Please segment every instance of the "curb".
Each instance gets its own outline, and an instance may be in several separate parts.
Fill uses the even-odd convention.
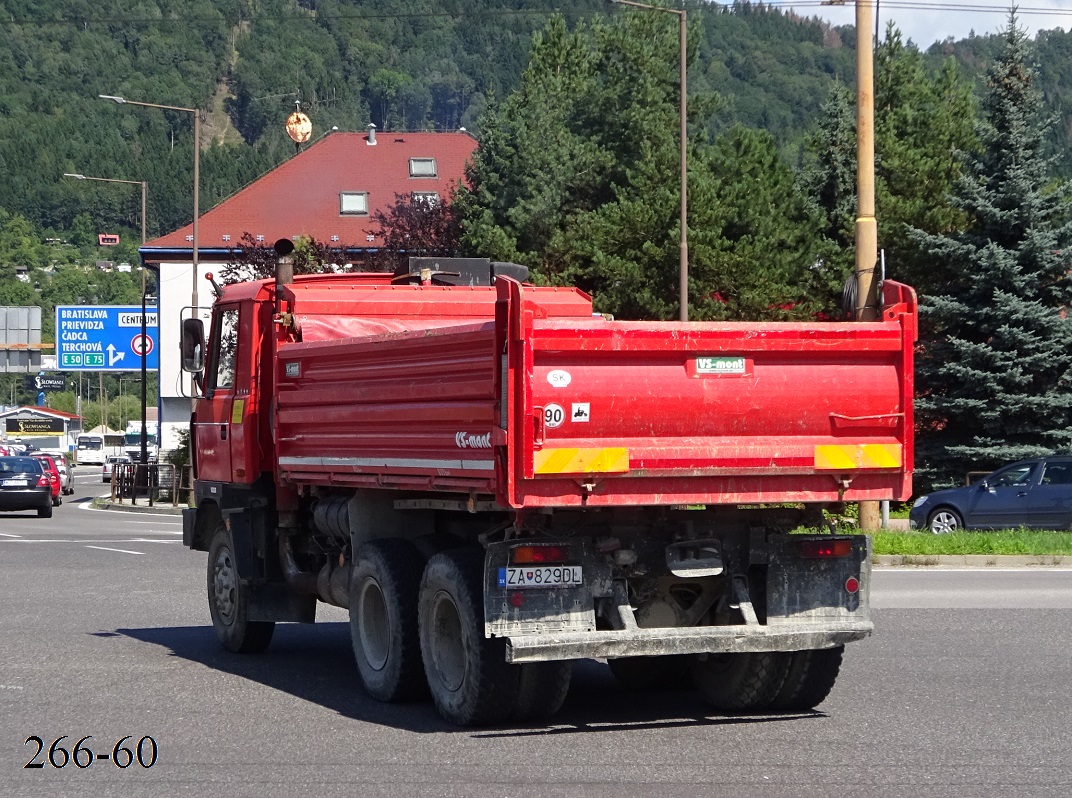
[[[152,514],[181,515],[184,506],[178,506],[167,504],[156,503],[151,507],[147,505],[132,505],[128,503],[122,504],[105,500],[98,500],[93,502],[92,506],[96,509],[109,511],[128,512]]]
[[[984,568],[989,567],[1012,568],[1072,567],[1072,557],[1060,555],[873,555],[872,564],[877,567],[909,567]]]

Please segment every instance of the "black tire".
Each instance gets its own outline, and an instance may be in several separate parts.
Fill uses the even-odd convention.
[[[573,660],[527,663],[515,666],[519,672],[519,682],[517,698],[512,718],[521,721],[546,720],[558,712],[566,699],[571,681]]]
[[[608,664],[616,680],[627,689],[635,691],[643,691],[678,688],[689,679],[689,657],[682,655],[666,655],[662,656],[628,657],[609,659]]]
[[[750,652],[745,653],[697,655],[692,661],[691,670],[694,682],[707,701],[717,710],[729,712],[743,712],[763,710],[769,707],[784,683],[789,667],[789,656],[780,652]]]
[[[209,607],[214,629],[218,639],[223,647],[235,653],[259,653],[269,645],[274,632],[275,622],[253,621],[248,620],[248,586],[243,583],[237,572],[231,534],[219,520],[210,545],[207,570],[207,586]]]
[[[505,720],[513,714],[519,690],[519,668],[505,661],[505,640],[485,638],[482,583],[484,556],[480,549],[456,549],[437,554],[429,560],[424,570],[419,596],[419,637],[426,678],[434,702],[442,717],[450,722],[465,726],[489,724]]]
[[[53,514],[53,507],[50,500],[46,505],[42,506],[37,509],[37,516],[40,518],[51,518]]]
[[[947,534],[961,530],[964,528],[963,520],[960,514],[951,508],[947,507],[939,507],[932,512],[928,517],[927,522],[927,526],[930,531],[935,534]]]
[[[384,702],[405,702],[425,697],[428,693],[421,658],[418,625],[418,599],[424,559],[410,541],[399,539],[386,539],[367,542],[359,548],[349,590],[349,612],[352,645],[358,670],[365,689],[371,697]]]
[[[804,711],[812,709],[819,704],[828,696],[834,685],[838,676],[843,657],[844,645],[828,649],[808,650],[793,652],[790,656],[790,663],[786,678],[781,688],[770,705],[770,709],[780,711]]]
[[[52,500],[52,507],[59,507],[62,503],[62,499],[61,495],[56,495]]]

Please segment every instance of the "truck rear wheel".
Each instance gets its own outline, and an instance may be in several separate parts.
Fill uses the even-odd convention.
[[[695,684],[710,704],[718,710],[730,712],[742,712],[767,709],[784,683],[789,666],[789,657],[780,652],[749,652],[741,653],[697,655],[693,660],[691,670]]]
[[[207,574],[208,601],[214,629],[221,644],[228,650],[238,653],[259,653],[269,645],[274,631],[275,622],[253,621],[248,620],[249,587],[242,583],[236,568],[232,536],[220,520],[210,543]]]
[[[519,668],[505,661],[505,640],[487,639],[484,634],[483,587],[483,552],[475,549],[455,549],[434,555],[424,569],[419,598],[419,629],[420,645],[428,686],[438,710],[446,720],[461,725],[480,725],[502,721],[514,714],[519,688]]]
[[[512,718],[521,721],[545,720],[557,713],[566,699],[571,681],[573,660],[529,663],[513,666],[519,670],[519,683],[517,699]]]
[[[812,709],[819,704],[828,696],[836,681],[843,658],[844,645],[828,649],[808,650],[793,652],[790,656],[790,663],[785,681],[769,707],[774,710],[787,711],[804,711]]]
[[[418,633],[418,599],[423,559],[413,544],[403,539],[383,539],[365,543],[357,551],[355,568],[350,583],[349,610],[352,646],[363,685],[370,696],[383,702],[401,702],[415,700],[427,694]]]

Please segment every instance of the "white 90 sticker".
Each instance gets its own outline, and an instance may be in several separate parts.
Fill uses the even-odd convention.
[[[544,407],[544,423],[547,428],[555,428],[559,427],[564,423],[565,417],[565,412],[562,406],[552,403]]]
[[[568,371],[557,369],[550,371],[547,375],[547,380],[552,387],[559,388],[568,387],[572,379],[571,375]]]

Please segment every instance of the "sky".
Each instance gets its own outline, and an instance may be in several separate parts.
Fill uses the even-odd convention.
[[[966,38],[972,30],[980,35],[1000,32],[1006,24],[1010,3],[999,0],[877,0],[880,31],[884,31],[888,21],[893,20],[906,39],[911,39],[922,50],[951,36],[957,39]],[[1072,0],[1022,0],[1019,6],[1020,25],[1033,36],[1037,30],[1061,28],[1067,31],[1072,29]],[[839,25],[855,23],[855,11],[852,0],[848,0],[843,7],[820,5],[819,0],[773,0],[770,5],[786,9],[791,8],[802,16],[819,16]]]

